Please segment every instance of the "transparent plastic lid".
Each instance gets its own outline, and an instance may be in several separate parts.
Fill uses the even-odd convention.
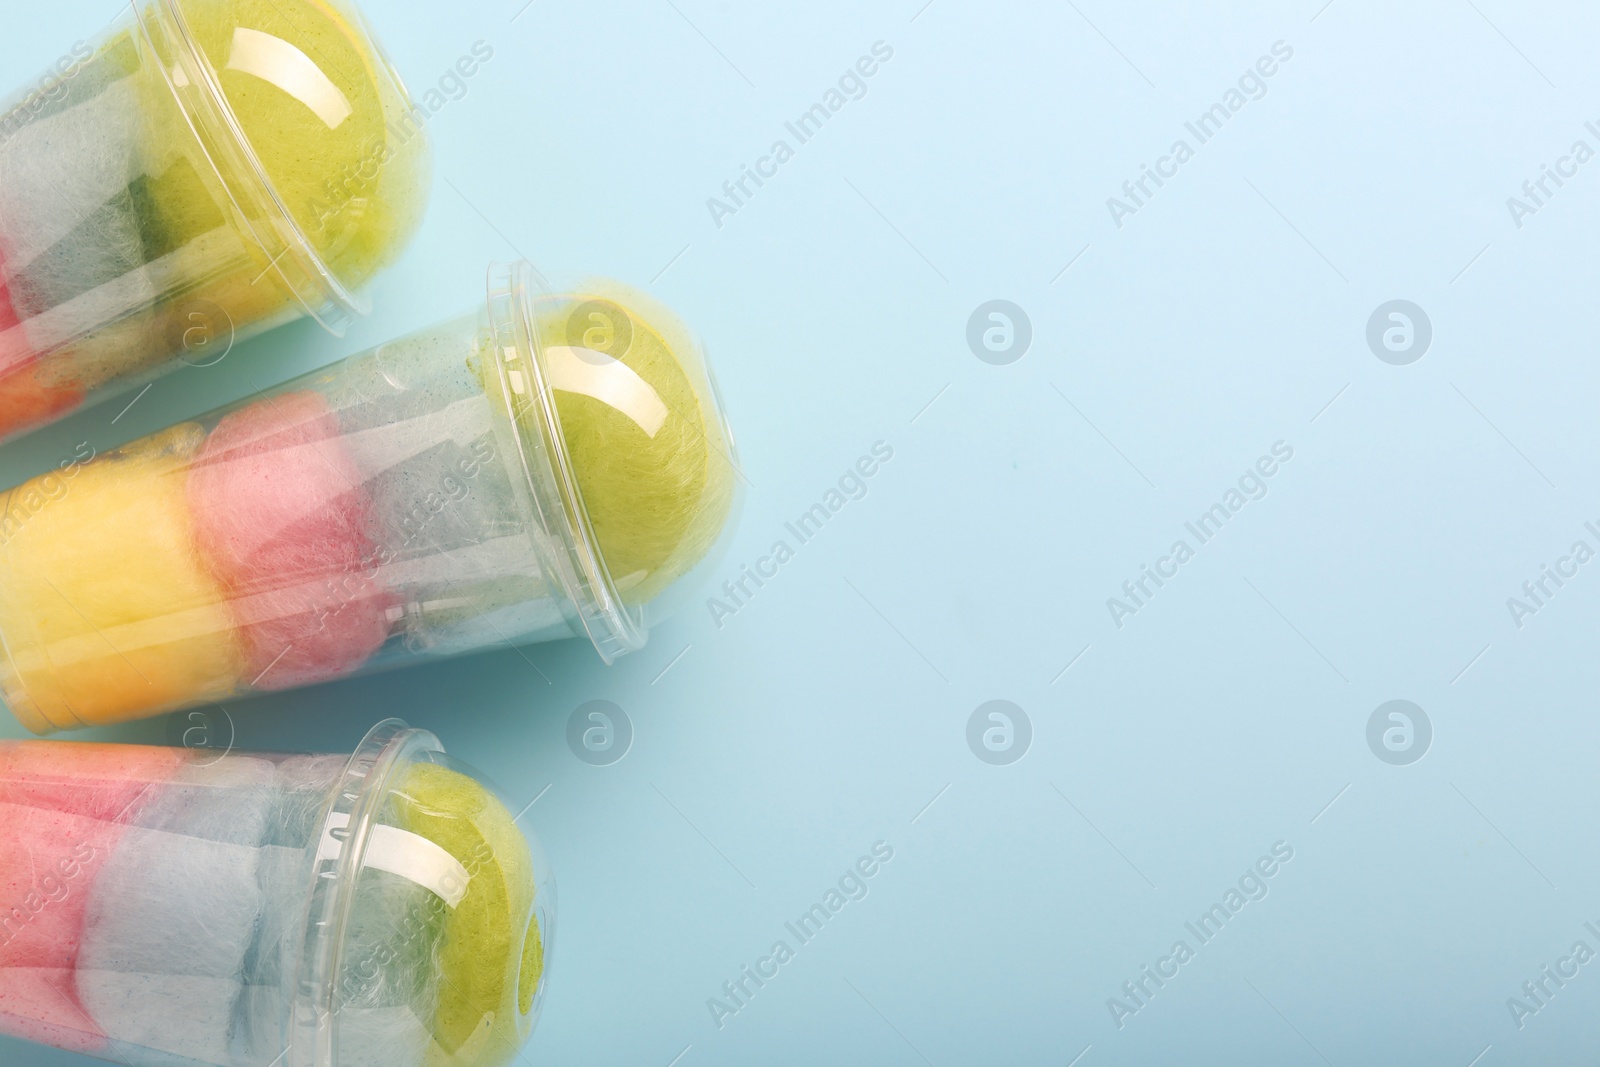
[[[575,534],[564,563],[585,626],[606,660],[642,646],[649,628],[680,608],[704,586],[708,573],[724,557],[743,500],[737,445],[701,343],[673,312],[643,293],[608,279],[590,278],[556,288],[547,284],[526,263],[491,269],[491,312],[506,390],[525,448],[539,507],[565,519]]]
[[[308,992],[297,1009],[293,1062],[328,1067],[353,1063],[430,1067],[499,1067],[513,1060],[532,1032],[541,1009],[555,922],[554,884],[541,850],[479,773],[445,755],[433,735],[392,720],[376,727],[353,756],[324,823],[299,988]]]
[[[429,192],[431,159],[424,112],[414,106],[400,78],[357,9],[342,0],[147,0],[146,27],[166,26],[182,45],[174,48],[173,89],[187,101],[191,122],[213,150],[215,163],[248,216],[258,219],[256,238],[283,260],[273,266],[312,314],[336,332],[366,308],[355,290],[394,260],[419,225]],[[261,218],[279,232],[265,233]]]

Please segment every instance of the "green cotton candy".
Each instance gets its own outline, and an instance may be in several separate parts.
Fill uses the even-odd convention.
[[[498,799],[474,779],[437,764],[419,763],[411,766],[392,798],[385,822],[434,842],[461,863],[470,876],[465,894],[455,907],[446,911],[436,950],[437,1001],[432,1020],[433,1045],[426,1060],[427,1067],[499,1067],[513,1059],[531,1029],[527,1016],[544,967],[542,935],[534,918],[535,874],[528,842]]]
[[[603,559],[624,600],[631,605],[647,604],[704,558],[721,533],[732,509],[734,485],[731,449],[703,378],[690,369],[699,348],[671,313],[614,283],[599,282],[589,294],[563,296],[541,311],[537,326],[551,364],[553,349],[577,350],[552,377],[556,407],[577,483]],[[619,392],[614,362],[622,365],[627,386]]]
[[[427,137],[409,101],[354,10],[338,0],[178,0],[190,30],[218,76],[223,93],[283,205],[342,282],[355,288],[393,260],[420,222],[430,183]]]

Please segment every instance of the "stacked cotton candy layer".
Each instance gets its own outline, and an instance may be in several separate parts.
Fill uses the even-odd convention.
[[[528,1017],[545,968],[543,937],[536,914],[532,859],[527,841],[504,806],[475,780],[442,766],[417,764],[396,792],[388,817],[394,826],[434,843],[462,864],[469,880],[455,907],[443,913],[433,965],[437,973],[437,1007],[430,1027],[435,1043],[428,1067],[482,1067],[509,1063],[532,1027]]]
[[[193,38],[215,71],[223,94],[281,201],[329,266],[347,286],[356,287],[392,260],[420,222],[429,187],[429,143],[414,107],[365,30],[359,13],[345,0],[178,0]],[[292,64],[296,76],[282,73]]]
[[[337,677],[366,661],[387,639],[391,598],[376,574],[376,547],[367,537],[369,501],[362,474],[339,438],[338,420],[320,394],[301,390],[260,401],[223,418],[207,439],[189,477],[189,499],[199,550],[225,588],[246,655],[245,679],[257,689],[281,689]]]
[[[138,290],[130,304],[146,301],[153,296],[138,269],[147,261],[134,183],[140,176],[142,116],[138,56],[131,37],[123,34],[73,78],[61,83],[62,93],[54,100],[32,103],[30,122],[11,133],[0,150],[0,242],[5,245],[10,286],[20,315],[27,321],[127,276]]]
[[[321,396],[307,390],[261,400],[224,417],[208,435],[198,424],[184,424],[87,463],[67,482],[51,474],[6,493],[0,533],[0,633],[7,659],[0,666],[0,690],[19,717],[35,732],[118,721],[226,697],[247,688],[275,689],[337,677],[360,667],[387,639],[392,601],[375,563],[368,492],[338,433],[337,421]]]
[[[0,145],[0,279],[10,290],[19,321],[3,352],[9,372],[0,387],[0,436],[49,419],[80,404],[91,389],[115,377],[136,373],[170,354],[160,309],[162,288],[174,280],[176,263],[167,253],[197,235],[172,233],[163,199],[178,202],[199,195],[208,204],[211,227],[222,226],[222,215],[205,191],[164,180],[157,160],[176,151],[167,144],[181,119],[158,77],[144,67],[133,33],[124,31],[115,33],[46,95],[32,94],[0,126],[9,132]],[[242,265],[250,259],[241,246],[235,252]]]
[[[180,754],[167,750],[88,745],[10,744],[0,745],[0,1030],[26,1039],[86,1053],[98,1053],[106,1049],[106,1034],[84,1008],[76,982],[93,887],[127,831],[180,763]]]
[[[69,483],[49,474],[4,494],[6,521],[0,528],[0,631],[9,658],[0,680],[8,705],[36,732],[137,717],[149,709],[220,699],[232,693],[245,666],[223,591],[196,549],[188,492],[188,468],[205,440],[199,425],[183,424],[85,464]]]
[[[345,763],[338,757],[265,758],[130,747],[29,742],[0,747],[0,891],[15,901],[0,929],[0,1031],[78,1051],[143,1061],[152,1053],[226,1067],[262,1067],[277,1060],[289,1037],[315,859],[339,851],[322,820]],[[471,778],[437,765],[404,768],[392,799],[382,807],[354,885],[335,997],[339,1067],[490,1067],[507,1062],[526,1036],[545,951],[534,911],[534,874],[528,846],[504,806]]]
[[[559,606],[559,592],[546,573],[535,547],[534,507],[516,464],[516,444],[503,435],[507,424],[484,390],[477,320],[472,315],[399,339],[343,364],[333,393],[345,444],[366,478],[371,493],[370,538],[381,547],[382,578],[404,612],[397,626],[409,651],[441,655],[518,641],[573,636]]]
[[[230,1063],[229,1029],[243,990],[243,961],[251,949],[260,919],[269,909],[290,906],[286,900],[266,901],[261,880],[262,845],[275,782],[274,764],[262,759],[230,757],[211,764],[185,762],[126,828],[91,885],[74,987],[88,1016],[115,1042],[165,1051],[204,1063]]]
[[[75,388],[49,385],[42,377],[40,363],[26,335],[6,281],[9,275],[3,250],[0,246],[0,436],[6,432],[6,427],[22,428],[43,423],[77,405],[82,399],[82,391]]]

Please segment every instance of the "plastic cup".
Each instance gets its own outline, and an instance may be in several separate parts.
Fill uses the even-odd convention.
[[[0,103],[0,440],[185,364],[215,362],[239,338],[306,313],[338,334],[367,307],[355,293],[369,278],[395,258],[419,222],[429,184],[429,152],[424,120],[355,9],[339,0],[137,0],[105,32],[75,46],[45,73]]]
[[[351,757],[265,754],[49,741],[0,742],[0,1033],[128,1064],[212,1064],[224,1067],[497,1067],[512,1060],[532,1032],[541,1006],[555,917],[554,887],[541,851],[476,774],[448,758],[434,736],[391,719],[373,729]]]
[[[261,691],[279,690],[418,659],[586,635],[606,662],[644,645],[650,627],[685,601],[722,553],[739,500],[735,447],[700,348],[671,312],[613,282],[593,280],[552,295],[527,263],[491,267],[484,308],[355,356],[244,402],[60,469],[0,495],[0,695],[29,729],[39,733],[131,719]]]

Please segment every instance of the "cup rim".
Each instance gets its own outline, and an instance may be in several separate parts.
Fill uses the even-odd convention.
[[[645,645],[649,636],[641,611],[628,609],[605,561],[575,473],[545,363],[543,344],[537,325],[536,300],[550,295],[548,283],[526,259],[490,264],[487,279],[488,320],[492,343],[490,357],[513,433],[523,473],[539,519],[542,561],[557,575],[583,629],[606,664]]]
[[[370,836],[398,774],[422,757],[445,752],[443,746],[432,732],[408,726],[402,719],[389,718],[372,727],[353,752],[319,817],[317,842],[309,889],[288,1039],[289,1063],[311,1067],[335,1067],[338,1063],[338,987],[358,883]],[[330,838],[338,847],[323,847]]]

